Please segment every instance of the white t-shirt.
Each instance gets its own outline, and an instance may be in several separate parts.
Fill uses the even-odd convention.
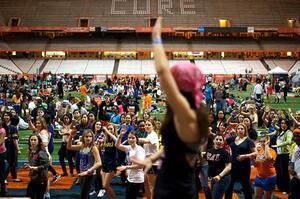
[[[126,149],[127,155],[128,165],[130,165],[133,163],[130,161],[130,157],[135,157],[136,159],[143,160],[145,159],[145,152],[143,148],[137,144],[135,148],[133,148],[129,145],[126,145],[127,151]],[[128,175],[127,180],[132,183],[144,183],[144,173],[142,168],[140,169],[128,169]]]
[[[300,147],[297,145],[294,149],[291,161],[292,162],[294,163],[294,170],[297,174],[298,179],[300,179]]]
[[[263,89],[261,85],[262,84],[256,84],[254,88],[254,94],[263,94]]]
[[[31,101],[28,105],[28,107],[31,111],[32,110],[35,108],[36,108],[36,106],[34,102],[35,101]]]
[[[156,135],[155,131],[152,131],[151,133],[147,135],[147,137],[145,138],[150,140],[150,143],[147,143],[143,145],[143,147],[145,151],[146,157],[156,153],[158,151],[159,147],[159,140],[157,134]]]

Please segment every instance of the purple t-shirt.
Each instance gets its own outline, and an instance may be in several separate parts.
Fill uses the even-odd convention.
[[[84,148],[79,151],[80,159],[80,173],[81,173],[88,170],[89,169],[94,165],[95,161],[92,150],[92,148]],[[92,173],[88,175],[95,175],[96,173],[95,169]]]
[[[1,136],[0,140],[1,144],[0,145],[0,153],[2,153],[6,152],[6,149],[4,139],[6,135],[6,132],[4,128],[0,128],[0,138]]]

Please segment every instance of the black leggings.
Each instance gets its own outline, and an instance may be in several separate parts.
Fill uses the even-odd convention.
[[[232,170],[231,173],[231,181],[229,186],[226,192],[225,193],[225,199],[232,199],[233,189],[234,185],[237,180],[239,180],[242,186],[242,189],[244,194],[244,198],[247,199],[252,199],[251,187],[250,182],[250,172],[251,170],[250,165],[249,163],[249,168],[237,169],[237,168]]]
[[[95,175],[88,175],[90,176],[86,176],[80,177],[80,198],[83,199],[87,199],[89,198],[89,194],[91,190],[92,184],[93,184],[95,179]]]
[[[143,183],[133,183],[127,182],[126,191],[126,199],[136,199],[138,195],[140,188],[142,187]]]
[[[59,161],[63,171],[63,173],[67,173],[65,161],[64,162],[65,158],[67,158],[70,172],[70,174],[73,174],[74,163],[73,162],[72,155],[72,151],[67,150],[66,143],[62,143],[60,148],[58,152],[59,157]]]
[[[94,188],[97,193],[102,189],[103,189],[103,186],[101,172],[101,167],[97,169],[96,170],[96,174],[94,182]]]
[[[6,180],[7,178],[9,173],[11,173],[11,177],[12,175],[13,179],[16,179],[17,177],[17,168],[18,154],[16,149],[8,149],[6,153],[6,156],[8,164],[8,168],[6,170],[4,176]]]
[[[47,181],[43,182],[34,182],[30,181],[27,187],[26,196],[31,198],[32,199],[43,199],[44,197],[44,195],[46,191],[47,185]]]
[[[276,176],[277,181],[277,185],[279,190],[283,192],[289,192],[289,187],[290,181],[288,169],[289,158],[289,154],[278,154],[276,159],[275,162],[275,166],[277,177]]]
[[[4,171],[5,173],[5,164],[6,152],[2,153],[0,153],[0,195],[1,197],[1,193],[4,193],[6,189],[5,180]]]

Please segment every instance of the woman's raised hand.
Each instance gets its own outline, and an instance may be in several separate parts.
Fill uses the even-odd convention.
[[[152,39],[154,39],[161,38],[161,33],[162,21],[162,17],[158,17],[152,31]]]

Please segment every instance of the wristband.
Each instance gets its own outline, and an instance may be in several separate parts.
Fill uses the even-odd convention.
[[[159,37],[157,38],[153,38],[152,40],[152,44],[162,44],[163,43],[161,38]]]

